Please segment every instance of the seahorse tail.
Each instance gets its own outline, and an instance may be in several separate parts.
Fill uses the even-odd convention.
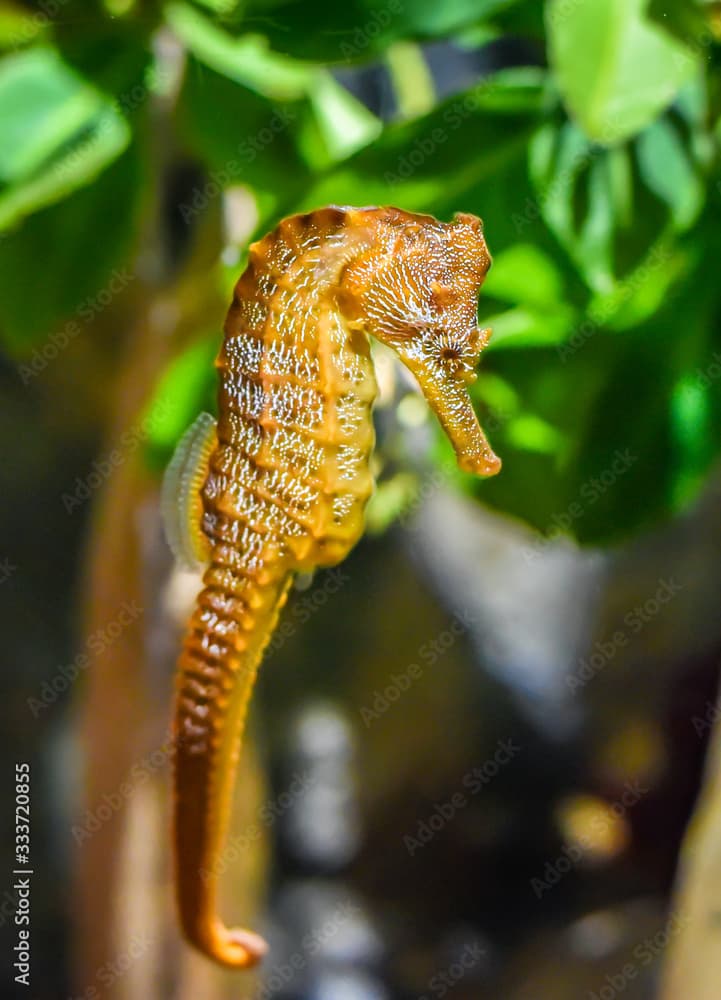
[[[224,867],[222,854],[228,825],[236,769],[246,714],[261,657],[286,597],[290,577],[284,567],[266,563],[259,576],[239,575],[229,568],[227,557],[216,558],[205,574],[204,587],[189,625],[179,665],[174,718],[175,751],[174,760],[174,832],[177,898],[182,927],[187,938],[210,958],[229,967],[240,968],[255,965],[267,950],[263,938],[247,930],[227,928],[217,914],[218,878]]]

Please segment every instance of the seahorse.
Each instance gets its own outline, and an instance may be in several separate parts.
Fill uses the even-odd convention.
[[[369,463],[375,440],[371,409],[377,391],[368,335],[391,347],[413,375],[451,441],[462,469],[485,477],[501,468],[480,426],[466,389],[491,332],[477,327],[477,295],[491,261],[480,218],[459,212],[449,224],[391,207],[328,207],[284,219],[274,231],[250,246],[248,264],[235,287],[216,366],[219,372],[218,419],[203,414],[181,440],[164,480],[163,503],[168,539],[178,559],[204,570],[203,587],[189,623],[178,665],[174,713],[174,829],[177,902],[185,938],[209,957],[229,967],[252,967],[267,950],[263,938],[247,930],[228,928],[217,913],[218,878],[245,716],[260,660],[275,627],[293,575],[336,564],[344,558],[362,535],[364,508],[374,485]]]

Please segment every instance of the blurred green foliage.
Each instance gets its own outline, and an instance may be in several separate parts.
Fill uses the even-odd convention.
[[[20,363],[108,282],[115,267],[133,267],[143,235],[141,208],[159,184],[154,128],[164,114],[179,156],[197,163],[204,174],[180,214],[190,229],[215,209],[220,190],[242,185],[253,195],[258,213],[256,236],[290,213],[328,203],[391,204],[448,218],[458,209],[482,216],[495,262],[480,300],[480,322],[495,329],[473,392],[505,468],[497,478],[483,483],[454,471],[440,433],[434,460],[461,489],[548,532],[566,530],[584,542],[609,542],[682,508],[696,496],[718,454],[721,405],[721,165],[721,5],[700,0],[416,0],[349,0],[341,5],[297,0],[181,0],[164,4],[115,0],[44,0],[38,4],[0,2],[0,332],[8,349]],[[213,391],[212,355],[219,334],[200,328],[197,343],[166,372],[158,392],[179,402],[171,417],[154,423],[153,454],[161,460]],[[501,44],[504,67],[441,100],[429,91],[423,44],[444,39],[471,53]],[[379,119],[342,82],[355,67],[382,64],[397,92],[398,113],[388,121]],[[219,237],[215,280],[228,286],[232,275]],[[387,490],[390,504],[407,502],[407,479]],[[398,66],[414,67],[417,75],[404,79]]]

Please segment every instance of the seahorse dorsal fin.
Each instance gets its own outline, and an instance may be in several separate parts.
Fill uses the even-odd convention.
[[[164,474],[161,496],[161,511],[167,541],[178,562],[189,569],[200,569],[208,562],[210,555],[210,543],[202,528],[203,510],[201,492],[208,473],[210,456],[216,444],[217,439],[215,418],[204,411],[197,418],[180,439],[173,456]]]

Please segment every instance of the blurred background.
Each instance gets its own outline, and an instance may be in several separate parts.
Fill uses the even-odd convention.
[[[4,0],[0,5],[1,602],[2,882],[0,909],[2,997],[134,1000],[432,1000],[718,1000],[721,917],[721,747],[714,736],[721,633],[721,437],[721,4],[699,0],[351,0],[338,4],[276,0]],[[288,214],[328,204],[391,204],[448,219],[459,209],[482,216],[494,262],[480,298],[479,321],[495,330],[472,393],[503,470],[485,482],[458,473],[446,442],[402,371],[378,350],[376,490],[364,540],[342,566],[298,583],[260,674],[223,867],[223,913],[268,935],[272,952],[257,976],[224,972],[190,951],[177,936],[170,877],[168,732],[174,659],[198,579],[173,569],[157,510],[160,476],[178,438],[201,410],[215,409],[214,360],[225,311],[250,243]],[[14,870],[28,868],[15,798],[30,797],[31,908],[20,902]],[[18,934],[30,926],[30,985],[24,984]]]

